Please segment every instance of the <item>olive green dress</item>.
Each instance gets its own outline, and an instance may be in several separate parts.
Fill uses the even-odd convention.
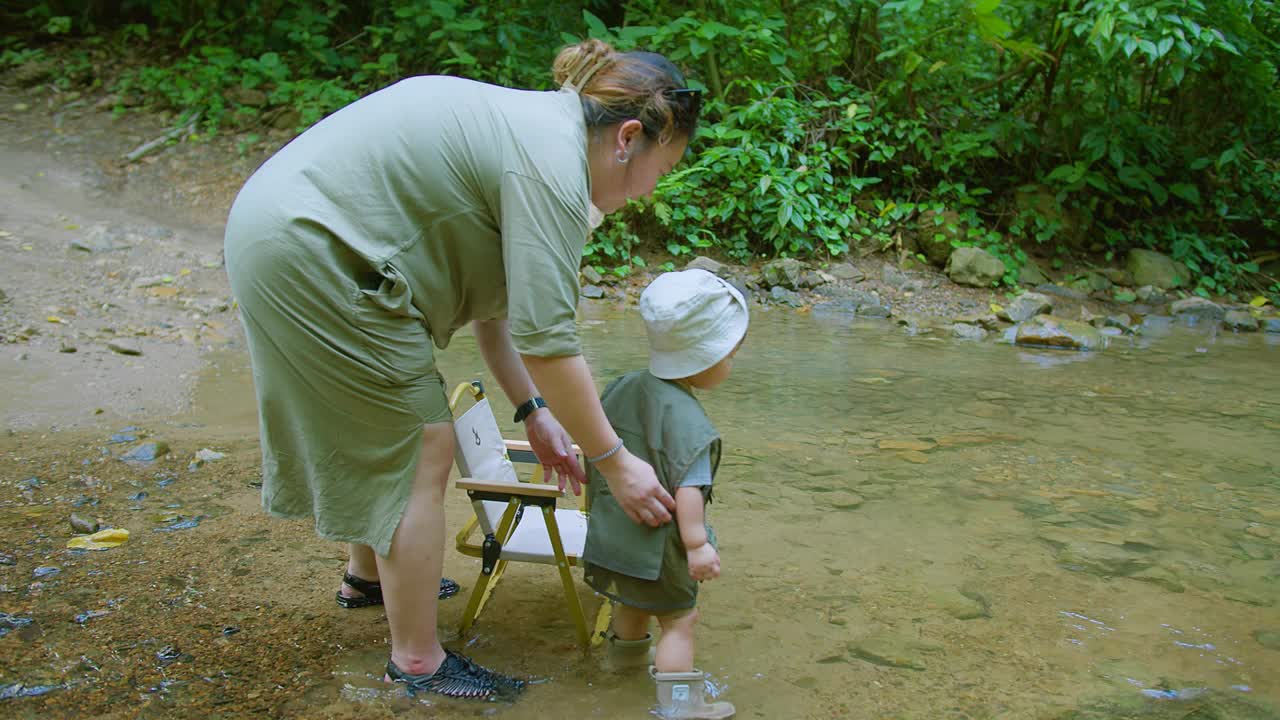
[[[225,236],[226,267],[246,331],[259,410],[265,510],[282,517],[314,519],[319,536],[366,545],[385,556],[410,494],[425,424],[450,421],[443,380],[436,369],[431,345],[444,349],[455,331],[470,321],[507,318],[516,351],[543,357],[576,355],[581,351],[575,320],[580,257],[587,238],[590,197],[585,128],[579,97],[571,92],[523,92],[451,77],[412,77],[366,97],[319,122],[269,159],[245,184],[231,209]]]
[[[676,521],[654,528],[631,521],[593,465],[588,467],[591,512],[583,555],[584,579],[593,589],[622,604],[661,615],[695,607],[699,584],[690,577],[687,556]],[[658,378],[647,371],[632,372],[611,383],[602,395],[602,405],[611,424],[630,452],[651,465],[664,488],[673,495],[697,460],[709,457],[712,478],[719,464],[721,443],[719,435],[696,398],[678,383]],[[701,485],[705,502],[710,500],[711,485]],[[708,539],[715,545],[714,534],[708,526]]]

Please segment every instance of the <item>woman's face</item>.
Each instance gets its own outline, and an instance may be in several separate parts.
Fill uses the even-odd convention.
[[[683,156],[688,144],[688,137],[678,136],[665,144],[646,138],[639,122],[632,120],[619,124],[613,142],[607,146],[609,154],[604,157],[605,172],[593,172],[593,202],[606,214],[624,207],[628,200],[646,198],[652,194],[659,179],[673,169]]]

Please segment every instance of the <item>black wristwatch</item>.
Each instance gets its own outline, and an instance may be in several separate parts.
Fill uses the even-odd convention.
[[[516,410],[514,418],[514,423],[521,423],[531,414],[538,409],[548,407],[543,398],[539,397],[534,397],[519,406]]]

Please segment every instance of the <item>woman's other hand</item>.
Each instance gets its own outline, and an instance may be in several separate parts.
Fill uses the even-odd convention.
[[[555,474],[559,488],[562,492],[568,483],[574,495],[581,495],[581,485],[586,481],[584,472],[573,450],[572,439],[548,409],[540,408],[528,416],[524,422],[528,440],[535,455],[543,467],[545,476],[548,480]]]
[[[612,494],[629,517],[636,523],[657,527],[670,521],[676,506],[674,498],[666,491],[658,480],[652,466],[633,455],[624,448],[616,454],[606,460],[596,464],[597,468],[606,479]]]

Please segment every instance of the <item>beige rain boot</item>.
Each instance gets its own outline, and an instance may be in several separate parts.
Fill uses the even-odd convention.
[[[609,669],[615,672],[622,672],[644,668],[652,663],[651,634],[646,634],[644,638],[635,640],[623,640],[611,633],[608,638],[607,660]]]
[[[707,703],[704,696],[706,683],[705,674],[701,671],[665,673],[656,671],[651,665],[649,671],[656,683],[659,712],[663,717],[675,720],[720,720],[734,716],[736,710],[732,704],[722,701]]]

